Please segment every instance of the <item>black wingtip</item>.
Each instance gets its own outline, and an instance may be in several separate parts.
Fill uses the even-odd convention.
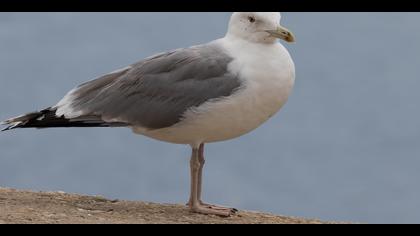
[[[9,125],[4,121],[2,122],[0,122],[0,126],[2,126]],[[0,131],[1,132],[8,130],[9,130],[10,126],[9,126],[5,128],[4,128],[1,130]]]
[[[0,132],[2,132],[7,131],[12,129],[9,127],[11,126],[7,127],[1,130]]]
[[[12,124],[7,122],[3,122],[1,123],[0,124],[1,125],[7,125],[7,127],[2,129],[0,132],[2,132],[14,129],[19,127],[20,123],[18,123],[11,125]]]
[[[80,117],[73,119],[68,119],[63,116],[56,116],[56,109],[51,108],[47,108],[38,112],[34,112],[4,121],[1,125],[6,125],[7,127],[1,130],[1,132],[19,128],[56,128],[63,127],[61,128],[72,127],[125,127],[128,125],[125,123],[114,122],[112,123],[108,123],[104,121],[99,117],[95,116],[88,116]]]
[[[0,126],[6,126],[6,128],[2,128],[1,132],[10,130],[23,127],[26,124],[32,120],[37,118],[40,114],[40,112],[31,112],[33,113],[28,113],[24,115],[19,116],[12,118],[9,119],[2,122],[0,122]]]
[[[12,129],[12,126],[7,126],[9,127],[3,128],[0,132],[2,132],[7,131]]]

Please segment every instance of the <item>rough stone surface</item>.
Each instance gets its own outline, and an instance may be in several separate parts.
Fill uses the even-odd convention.
[[[6,188],[0,188],[0,224],[72,224],[185,224],[318,224],[333,223],[315,220],[273,215],[264,213],[245,211],[240,211],[235,216],[226,218],[215,216],[203,215],[191,213],[186,206],[182,205],[168,204],[160,204],[144,202],[115,200],[109,200],[99,196],[85,196],[60,192],[39,192],[23,191]]]

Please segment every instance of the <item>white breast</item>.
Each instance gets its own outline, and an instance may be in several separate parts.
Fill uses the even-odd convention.
[[[263,45],[261,44],[252,44],[245,42],[238,42],[233,40],[221,39],[220,42],[235,59],[229,65],[230,70],[235,73],[239,72],[243,84],[242,88],[228,98],[206,102],[199,107],[189,110],[184,114],[185,119],[176,125],[167,128],[151,131],[139,130],[133,129],[134,131],[159,140],[175,143],[186,144],[195,144],[221,141],[234,138],[250,132],[259,126],[272,116],[285,104],[294,84],[295,74],[294,64],[287,50],[280,44]]]

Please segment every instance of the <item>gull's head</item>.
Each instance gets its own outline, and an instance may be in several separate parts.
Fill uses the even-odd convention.
[[[278,38],[289,42],[294,42],[295,40],[293,33],[286,28],[280,25],[281,15],[279,12],[236,12],[232,14],[230,21],[228,29],[227,36],[237,37],[245,40],[257,43],[276,43]]]

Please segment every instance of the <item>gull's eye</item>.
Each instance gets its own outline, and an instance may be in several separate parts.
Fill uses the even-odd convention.
[[[249,22],[254,23],[256,21],[255,17],[251,16],[249,16],[248,19]]]

